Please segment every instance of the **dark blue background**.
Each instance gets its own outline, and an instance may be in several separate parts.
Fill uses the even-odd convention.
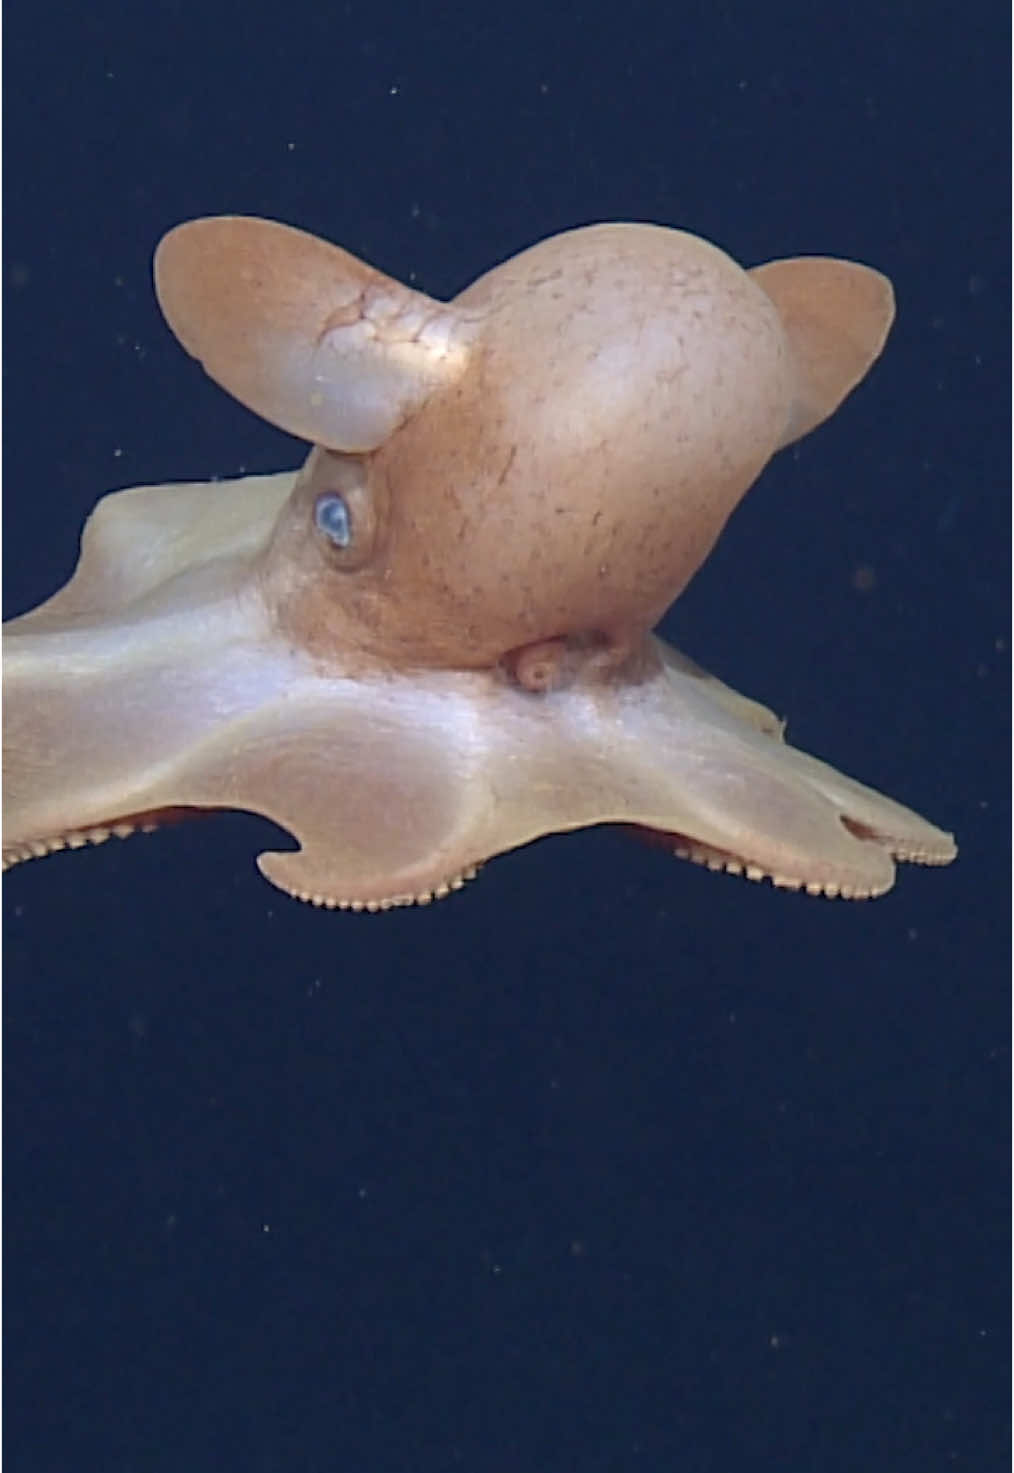
[[[745,4],[502,5],[16,3],[7,6],[6,597],[9,614],[41,600],[71,572],[82,519],[107,488],[294,465],[301,449],[226,400],[172,342],[150,291],[149,256],[162,230],[199,213],[251,212],[299,223],[440,296],[539,236],[612,216],[678,224],[714,239],[746,263],[808,251],[868,259],[895,279],[900,317],[881,365],[833,422],[771,466],[666,627],[672,638],[734,685],[788,714],[794,740],[957,831],[963,854],[947,872],[903,871],[895,893],[870,906],[813,901],[699,871],[605,831],[554,839],[494,862],[465,894],[426,910],[369,918],[314,912],[268,888],[252,865],[275,831],[239,814],[24,867],[6,881],[6,1453],[14,1471],[484,1472],[1000,1469],[1007,1466],[1008,460],[1007,7],[999,4]]]

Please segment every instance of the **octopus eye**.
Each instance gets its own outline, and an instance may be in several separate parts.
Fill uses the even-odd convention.
[[[316,446],[300,474],[298,506],[301,533],[308,532],[319,555],[327,567],[338,573],[354,573],[368,565],[374,556],[378,535],[378,510],[366,467],[360,458],[330,452]],[[308,510],[312,519],[307,527]]]
[[[337,549],[347,549],[352,541],[352,521],[349,507],[344,495],[332,491],[321,494],[317,497],[314,508],[314,520],[317,528]]]

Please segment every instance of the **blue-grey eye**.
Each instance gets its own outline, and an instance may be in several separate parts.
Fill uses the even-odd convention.
[[[345,549],[350,545],[352,538],[352,528],[350,511],[344,496],[336,492],[326,492],[317,497],[314,509],[315,526],[338,548]]]

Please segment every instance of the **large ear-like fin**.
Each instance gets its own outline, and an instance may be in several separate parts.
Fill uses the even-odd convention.
[[[848,261],[815,256],[771,261],[748,272],[776,305],[797,362],[798,392],[781,446],[794,442],[826,419],[864,376],[881,351],[894,317],[894,295],[890,280],[870,267]]]
[[[465,368],[472,330],[464,313],[401,285],[335,245],[279,223],[255,218],[222,216],[196,220],[172,229],[161,241],[154,260],[155,287],[164,316],[181,343],[228,392],[261,417],[310,442],[349,452],[373,450],[421,407],[436,388],[454,380]]]

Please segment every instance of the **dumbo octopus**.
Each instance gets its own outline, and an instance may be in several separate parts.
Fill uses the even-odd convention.
[[[220,385],[258,415],[313,445],[301,470],[225,481],[139,487],[105,495],[86,522],[77,571],[56,595],[4,627],[4,864],[156,825],[191,810],[233,808],[268,816],[295,838],[297,849],[262,854],[257,863],[270,882],[315,905],[371,910],[428,901],[460,887],[485,859],[551,833],[600,824],[628,825],[698,863],[817,895],[870,898],[891,888],[897,860],[943,865],[955,856],[953,838],[904,807],[783,743],[783,724],[766,708],[737,694],[650,631],[707,557],[731,512],[772,455],[829,417],[879,355],[894,314],[891,284],[872,268],[819,257],[779,260],[745,271],[715,246],[682,231],[643,224],[603,223],[550,237],[494,268],[446,304],[401,285],[338,247],[277,222],[224,216],[184,223],[161,240],[153,266],[159,303],[174,334]]]

